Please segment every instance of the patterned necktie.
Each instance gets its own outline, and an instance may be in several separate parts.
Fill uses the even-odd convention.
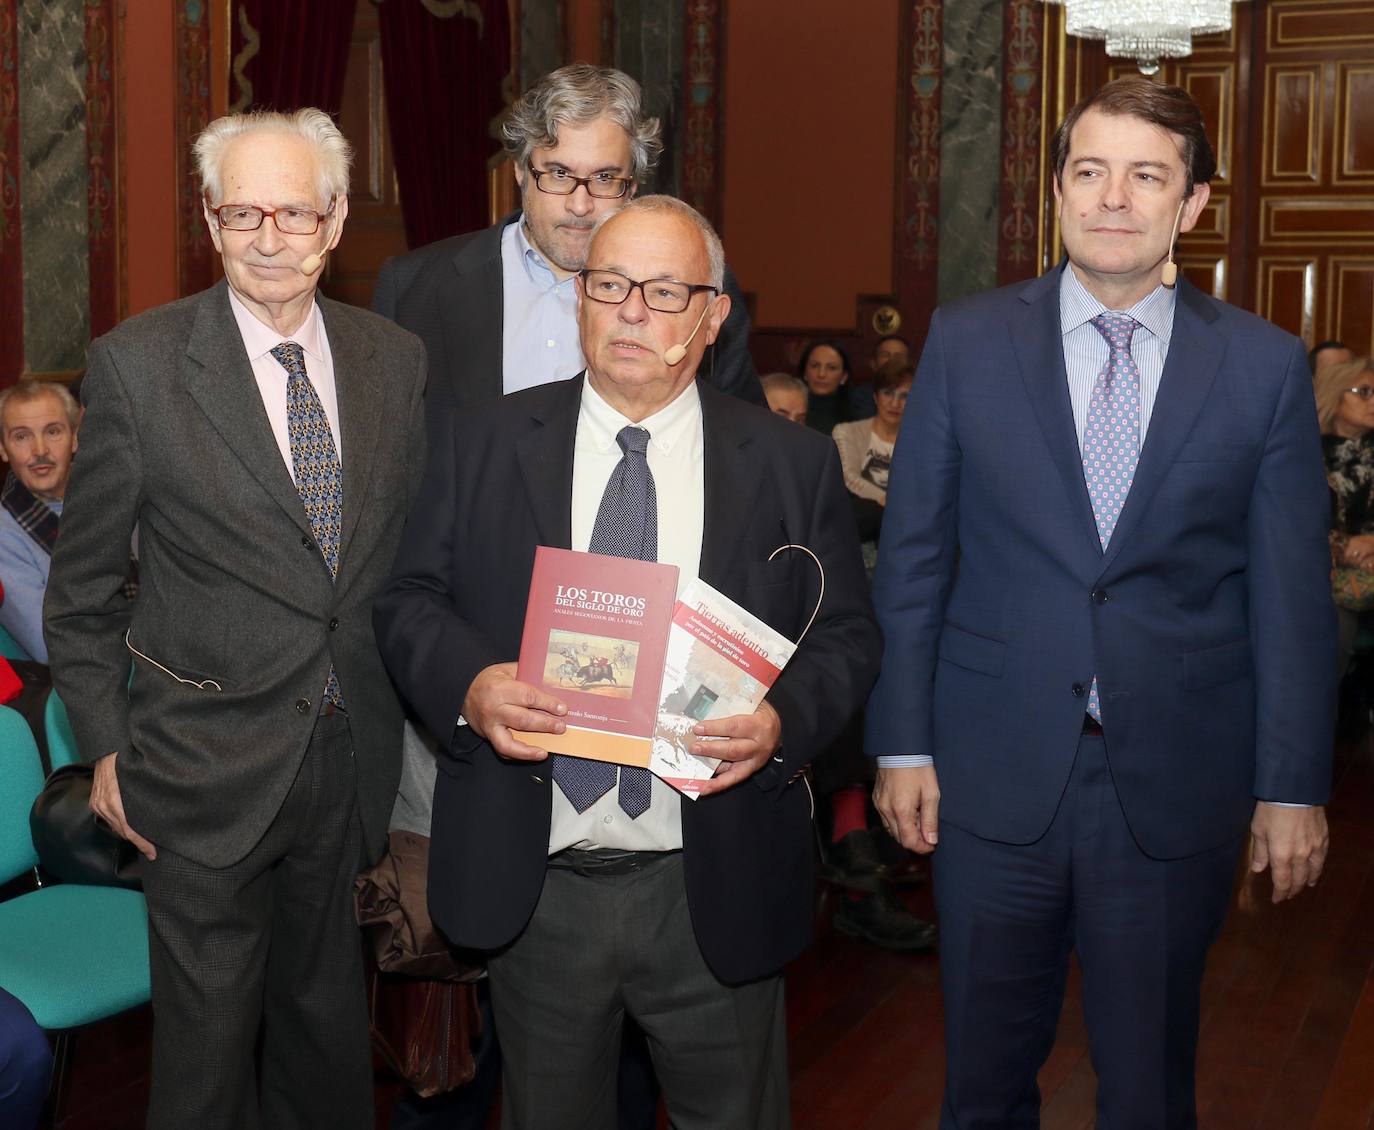
[[[289,443],[296,485],[318,547],[333,577],[337,576],[342,522],[342,473],[328,419],[306,371],[302,347],[294,342],[283,342],[269,352],[287,371],[287,416]],[[335,670],[331,665],[324,693],[324,701],[342,708],[343,700]]]
[[[1139,323],[1127,314],[1105,312],[1092,319],[1092,324],[1108,343],[1110,357],[1094,383],[1082,445],[1083,469],[1102,548],[1106,551],[1134,479],[1140,451],[1140,372],[1130,352],[1131,339]],[[1090,686],[1087,712],[1100,723],[1101,711],[1096,676]]]
[[[589,552],[649,561],[657,561],[656,521],[657,517],[656,490],[646,455],[650,433],[641,427],[625,426],[615,437],[623,455],[607,482],[597,514],[589,546]],[[608,792],[619,776],[618,804],[633,820],[648,809],[651,795],[651,776],[646,770],[554,754],[552,776],[576,811],[580,814]]]

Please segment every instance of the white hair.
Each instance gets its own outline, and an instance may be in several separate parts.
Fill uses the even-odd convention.
[[[723,244],[709,221],[692,206],[674,197],[658,194],[634,198],[624,206],[599,218],[592,230],[591,239],[595,239],[601,228],[615,218],[638,212],[653,214],[672,214],[686,221],[699,230],[708,258],[710,283],[719,292],[723,291],[725,262]]]
[[[193,150],[202,187],[214,202],[223,202],[222,163],[225,150],[232,140],[250,133],[271,132],[297,136],[310,143],[316,155],[318,171],[317,187],[321,201],[347,194],[349,189],[349,168],[353,154],[352,147],[327,113],[316,108],[306,107],[289,114],[272,111],[257,111],[227,115],[210,122],[194,141]]]

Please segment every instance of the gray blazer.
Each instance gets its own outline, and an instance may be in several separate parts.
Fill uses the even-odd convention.
[[[83,389],[86,411],[45,604],[46,633],[56,687],[68,707],[79,748],[90,761],[116,751],[122,798],[130,825],[152,841],[206,866],[221,867],[242,859],[272,822],[304,757],[331,662],[337,671],[350,716],[359,807],[369,858],[380,854],[399,773],[402,712],[377,652],[370,606],[392,563],[408,504],[423,467],[424,352],[419,340],[381,317],[320,297],[337,383],[344,491],[341,553],[337,580],[332,581],[275,440],[222,282],[209,290],[132,318],[92,344]],[[131,608],[120,594],[131,530],[139,526],[141,592]]]

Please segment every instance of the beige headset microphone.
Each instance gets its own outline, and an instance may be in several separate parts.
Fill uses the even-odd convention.
[[[699,330],[712,304],[708,302],[704,307],[691,333],[685,342],[671,346],[663,353],[662,358],[665,364],[672,366],[680,364],[685,357],[689,346]]]
[[[335,220],[331,219],[330,232],[325,247],[319,251],[311,253],[300,261],[299,270],[307,276],[315,275],[322,267],[328,252],[328,244],[333,240],[335,232]]]
[[[1178,267],[1174,260],[1174,249],[1179,236],[1182,214],[1187,201],[1186,197],[1180,203],[1172,230],[1167,261],[1162,271],[1161,280],[1162,285],[1170,289],[1175,288],[1178,276]]]

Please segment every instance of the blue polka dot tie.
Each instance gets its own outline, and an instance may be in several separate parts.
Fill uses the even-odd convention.
[[[337,576],[342,522],[342,472],[328,418],[306,371],[302,347],[294,342],[283,342],[269,352],[287,371],[287,414],[289,445],[296,485],[317,544],[333,578]],[[335,669],[331,666],[324,692],[324,701],[342,708],[343,700]]]
[[[1104,311],[1090,322],[1109,344],[1109,359],[1094,383],[1081,450],[1084,473],[1102,550],[1106,551],[1133,482],[1140,451],[1140,372],[1129,350],[1138,322],[1129,315]],[[1102,721],[1097,681],[1094,675],[1089,692],[1087,711],[1095,720]]]
[[[657,511],[655,483],[647,463],[648,430],[626,425],[615,437],[623,453],[606,484],[589,544],[589,552],[649,561],[657,561],[656,519]],[[618,804],[633,820],[648,809],[651,796],[651,776],[646,770],[554,754],[552,777],[577,812],[581,813],[603,796],[619,780]]]

